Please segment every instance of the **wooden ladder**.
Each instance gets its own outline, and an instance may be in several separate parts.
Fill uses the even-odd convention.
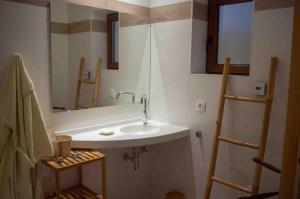
[[[218,183],[225,186],[253,195],[258,193],[259,189],[260,180],[262,171],[262,165],[256,163],[252,186],[250,189],[228,181],[215,177],[215,171],[217,159],[219,143],[220,141],[253,149],[257,150],[257,158],[263,160],[264,158],[266,145],[270,119],[273,97],[277,65],[278,61],[276,57],[271,57],[271,64],[268,82],[267,95],[263,98],[252,98],[233,96],[227,95],[227,88],[229,71],[230,63],[230,58],[226,58],[224,64],[222,83],[221,90],[218,113],[217,117],[215,133],[213,144],[209,170],[207,182],[204,195],[204,199],[209,199],[211,192],[213,183]],[[238,140],[226,138],[221,136],[221,131],[223,115],[224,112],[225,100],[232,100],[244,102],[261,103],[265,104],[263,123],[259,145],[254,144],[245,142]]]
[[[98,92],[100,83],[101,67],[102,62],[102,58],[99,58],[97,63],[96,74],[95,80],[85,80],[83,77],[84,68],[85,62],[85,58],[83,57],[81,57],[80,62],[80,64],[78,76],[77,88],[75,102],[75,108],[77,109],[86,108],[90,108],[88,107],[79,105],[80,93],[81,89],[81,85],[84,83],[88,84],[92,84],[94,85],[94,89],[93,96],[91,102],[91,107],[96,107],[97,101]]]

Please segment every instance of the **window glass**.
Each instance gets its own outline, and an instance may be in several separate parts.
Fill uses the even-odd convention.
[[[113,62],[119,62],[119,21],[114,21],[113,24],[113,51]]]
[[[218,49],[217,64],[224,64],[224,57],[231,57],[231,64],[242,65],[250,65],[251,45],[251,40],[253,17],[253,2],[247,2],[245,3],[240,3],[224,5],[220,6],[219,19]]]

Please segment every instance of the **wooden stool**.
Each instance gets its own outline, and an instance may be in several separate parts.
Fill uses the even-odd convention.
[[[46,160],[42,161],[44,164],[55,172],[56,184],[56,194],[49,196],[44,197],[47,199],[63,199],[65,198],[80,199],[84,198],[89,199],[106,199],[106,159],[105,155],[97,151],[91,150],[73,150],[70,154],[78,154],[78,156],[73,156],[65,157],[62,162],[58,162],[53,158]],[[102,175],[101,174],[102,180],[102,195],[98,195],[88,188],[82,184],[82,166],[96,161],[100,161],[101,165]],[[79,169],[79,185],[70,189],[61,192],[60,185],[60,178],[59,173],[64,170],[72,168],[76,168],[77,166]]]
[[[175,192],[170,192],[166,194],[165,199],[185,199],[185,195],[182,193],[174,191]]]

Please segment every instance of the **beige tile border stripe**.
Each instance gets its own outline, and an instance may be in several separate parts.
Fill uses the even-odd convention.
[[[83,21],[75,22],[67,24],[68,23],[52,22],[51,23],[51,33],[60,34],[72,34],[88,32],[99,32],[106,33],[107,31],[106,23],[105,21],[95,20],[85,20]],[[144,16],[136,15],[121,13],[120,22],[120,27],[136,26],[139,25],[150,24],[150,18]]]
[[[51,22],[51,33],[62,34],[68,34],[68,25],[64,23],[55,22]]]
[[[99,32],[106,33],[106,22],[98,20],[86,20],[82,21],[66,24],[67,23],[51,22],[51,33],[62,34],[72,34],[88,32]]]
[[[281,9],[280,8],[294,7],[294,0],[256,0],[255,3],[255,10],[259,11],[262,10]]]
[[[207,5],[197,2],[188,1],[181,3],[167,5],[158,7],[150,8],[123,2],[116,0],[62,0],[68,3],[72,3],[86,6],[90,6],[98,8],[106,9],[129,13],[138,15],[136,18],[132,17],[128,17],[122,22],[121,27],[138,25],[150,23],[149,17],[151,16],[151,22],[154,23],[181,20],[189,19],[193,18],[201,20],[207,20]],[[29,4],[39,6],[48,7],[50,0],[5,0],[10,1]],[[74,24],[74,26],[70,25],[70,32],[79,32],[86,31],[89,26],[87,22],[82,24]],[[66,32],[61,24],[55,24],[52,28],[54,32]],[[103,31],[103,27],[101,28],[99,24],[97,25],[92,25],[93,30],[102,29]]]
[[[125,27],[141,25],[150,24],[151,20],[150,21],[150,17],[147,16],[135,15],[123,13],[120,13],[120,27]]]
[[[180,3],[151,8],[151,22],[154,23],[173,21],[189,19],[193,18],[194,19],[202,20],[203,21],[207,21],[208,17],[208,6],[205,4],[199,2],[193,1],[195,2],[190,1],[186,2]]]
[[[207,5],[194,1],[193,4],[193,19],[196,19],[206,21],[208,20],[208,5]]]
[[[90,32],[91,30],[91,21],[89,20],[86,20],[82,21],[70,23],[66,26],[68,26],[68,34],[72,34],[86,32]]]
[[[101,32],[105,33],[107,32],[107,28],[106,23],[105,21],[95,20],[91,20],[91,28],[92,32]]]
[[[188,19],[190,18],[202,20],[207,20],[207,5],[200,3],[196,1],[193,2],[191,1],[163,6],[151,8],[141,6],[123,2],[116,0],[64,0],[65,2],[79,4],[79,5],[90,6],[98,8],[113,10],[123,12],[145,16],[152,16],[152,23],[164,22],[171,21]],[[267,10],[285,8],[294,6],[294,0],[255,0],[255,10],[259,11],[262,10]],[[50,0],[4,0],[8,1],[29,4],[44,7],[49,6]],[[140,19],[135,21],[138,24],[142,23]]]
[[[192,13],[192,9],[191,11],[192,6],[192,2],[190,1],[188,2],[186,2],[168,5],[157,7],[151,8],[151,23],[155,23],[171,21],[182,20],[187,19],[191,19]]]

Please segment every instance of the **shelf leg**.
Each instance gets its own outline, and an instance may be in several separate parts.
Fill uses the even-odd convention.
[[[79,180],[79,184],[82,185],[83,185],[83,180],[82,175],[83,177],[82,172],[82,167],[81,165],[78,169]]]
[[[106,192],[106,157],[103,157],[103,159],[101,161],[102,177],[102,191],[103,199],[107,199]]]
[[[56,185],[56,199],[60,199],[60,182],[59,171],[55,171],[55,175]]]

